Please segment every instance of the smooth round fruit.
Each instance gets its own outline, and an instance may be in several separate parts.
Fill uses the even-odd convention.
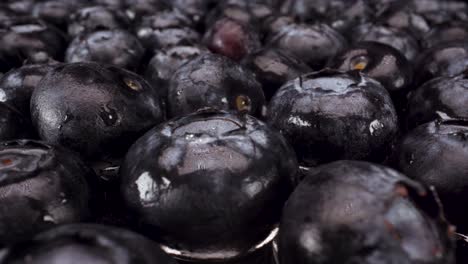
[[[350,36],[353,42],[369,41],[373,41],[382,43],[393,47],[401,52],[410,61],[414,61],[419,53],[420,48],[417,39],[409,32],[403,29],[395,28],[388,26],[370,23],[366,23],[368,24],[363,24],[355,28],[352,32]]]
[[[93,171],[86,166],[75,154],[63,148],[51,146],[43,142],[26,140],[5,142],[0,144],[0,204],[0,246],[12,244],[22,240],[29,239],[32,235],[60,224],[82,221],[89,217],[90,194],[87,180],[95,177]]]
[[[388,93],[380,83],[356,71],[347,73],[328,70],[307,74],[288,82],[275,94],[268,107],[269,112],[267,119],[269,124],[280,130],[294,148],[301,163],[313,166],[319,164],[342,159],[351,159],[380,160],[384,158],[398,131],[398,121],[394,106]]]
[[[201,35],[192,28],[192,21],[185,15],[177,10],[164,10],[156,13],[150,16],[144,16],[139,23],[135,26],[135,31],[137,36],[148,51],[151,52],[175,46],[192,45],[200,44]]]
[[[204,37],[204,42],[211,51],[225,56],[231,58],[232,60],[239,61],[261,47],[260,38],[257,32],[252,28],[242,24],[240,22],[226,18],[218,20],[210,27],[208,29]]]
[[[361,42],[356,44],[339,54],[329,62],[328,67],[342,71],[348,71],[357,70],[378,81],[393,95],[399,95],[405,97],[408,89],[412,83],[413,70],[409,62],[398,50],[388,45],[377,42]]]
[[[145,72],[145,79],[154,87],[159,87],[158,92],[162,98],[167,98],[168,88],[169,82],[174,73],[183,65],[203,53],[208,51],[204,48],[199,46],[176,46],[171,48],[158,50],[150,61]]]
[[[434,27],[424,36],[423,45],[426,48],[430,48],[442,43],[447,42],[458,41],[462,41],[468,39],[468,26],[466,23],[458,22],[454,22],[452,23],[441,24]]]
[[[102,30],[125,29],[130,26],[130,22],[126,15],[120,11],[113,9],[109,7],[99,6],[93,6],[91,7],[85,7],[80,9],[71,15],[70,20],[68,24],[68,33],[70,37],[75,37],[81,34],[85,34],[93,32]]]
[[[67,50],[65,60],[67,62],[81,62],[92,61],[105,64],[110,64],[131,70],[137,70],[144,54],[144,49],[138,39],[130,33],[124,30],[117,29],[113,30],[96,31],[85,36],[78,36],[72,41]]]
[[[420,85],[428,81],[437,77],[452,77],[462,73],[468,69],[468,41],[453,41],[451,42],[444,42],[429,49],[428,49],[420,55],[417,65],[416,64],[415,84]]]
[[[306,63],[315,70],[320,70],[329,59],[346,48],[347,42],[341,34],[325,24],[317,24],[313,25],[303,24],[292,24],[283,27],[281,31],[270,37],[268,44],[277,48],[286,50],[296,57],[298,59]]]
[[[206,111],[173,120],[150,131],[136,142],[128,152],[120,171],[122,192],[127,206],[140,224],[140,231],[162,244],[164,250],[178,258],[199,261],[227,260],[243,256],[254,251],[274,237],[282,206],[297,181],[296,176],[298,167],[294,154],[282,136],[262,122],[252,117],[229,114],[225,112]]]
[[[360,263],[365,264],[385,263],[396,264],[428,263],[432,264],[447,263],[454,264],[454,229],[446,223],[441,215],[441,210],[421,184],[412,181],[392,169],[370,163],[355,161],[338,161],[320,167],[309,173],[292,194],[284,208],[279,232],[279,255],[281,264],[333,264],[337,263],[348,264]]]
[[[59,227],[40,234],[35,237],[31,240],[6,249],[2,258],[0,255],[0,264],[7,264],[31,263],[38,264],[76,264],[80,263],[93,264],[101,264],[105,263],[120,264],[176,264],[177,262],[162,252],[158,245],[142,236],[126,230],[118,228],[106,226],[87,224],[73,224]]]
[[[442,77],[431,80],[412,92],[408,104],[408,110],[406,124],[408,128],[414,128],[422,124],[435,120],[441,115],[456,118],[468,119],[468,110],[466,107],[468,103],[468,72],[465,74],[459,75],[455,77]]]
[[[4,62],[0,67],[1,71],[5,72],[13,68],[22,66],[25,61],[32,63],[47,63],[51,60],[62,60],[66,46],[64,35],[57,29],[41,20],[27,17],[21,17],[10,20],[0,22],[0,58],[3,58]]]
[[[43,64],[36,64],[34,65],[26,65],[14,70],[10,71],[1,77],[0,82],[0,101],[11,106],[27,117],[30,117],[30,100],[33,92],[42,78],[50,71],[53,69],[53,65]]]
[[[65,31],[66,31],[69,18],[70,14],[81,7],[85,5],[90,3],[90,0],[82,0],[78,1],[74,0],[47,0],[45,1],[37,1],[31,11],[33,16],[44,20],[60,28]]]
[[[168,9],[170,2],[163,0],[123,0],[127,9],[126,13],[128,14],[131,19],[138,21],[144,16],[148,15],[152,15],[158,12]]]
[[[265,99],[261,86],[256,80],[254,75],[244,67],[234,62],[223,56],[209,53],[205,53],[190,61],[179,68],[172,77],[169,84],[168,93],[168,116],[172,117],[185,115],[207,107],[223,110],[229,110],[261,116],[265,108]]]
[[[468,211],[465,206],[463,201],[468,200],[468,167],[465,161],[468,157],[468,147],[467,143],[468,127],[468,122],[461,120],[448,120],[438,120],[419,126],[404,137],[398,146],[396,153],[396,167],[410,177],[429,186],[433,186],[439,194],[449,221],[454,223],[459,231],[463,233],[468,231]]]
[[[263,90],[267,99],[270,99],[284,83],[301,75],[313,71],[310,67],[287,52],[276,48],[266,47],[250,55],[241,62],[241,63],[253,71],[258,81],[262,84]]]
[[[52,144],[64,145],[76,151],[89,158],[97,158],[109,155],[118,155],[125,151],[130,144],[144,132],[164,119],[162,104],[156,90],[140,77],[135,74],[113,66],[105,66],[93,63],[73,63],[58,66],[47,74],[35,90],[31,99],[31,114],[33,122],[41,138]]]

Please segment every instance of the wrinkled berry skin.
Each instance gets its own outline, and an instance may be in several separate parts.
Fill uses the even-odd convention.
[[[419,53],[420,48],[417,39],[409,32],[403,29],[395,28],[388,26],[376,24],[368,23],[367,24],[363,24],[355,28],[352,32],[351,38],[354,42],[367,41],[373,41],[383,43],[391,46],[398,50],[410,61],[414,61]]]
[[[205,48],[197,46],[175,46],[175,47],[159,50],[155,52],[155,54],[150,61],[145,72],[145,79],[154,87],[159,87],[158,92],[162,98],[167,98],[168,89],[167,88],[169,81],[178,68],[189,61],[197,57],[201,54],[208,51]]]
[[[42,78],[51,70],[53,69],[53,65],[41,64],[26,65],[14,70],[10,71],[1,77],[0,82],[0,101],[11,106],[27,117],[30,117],[30,100],[33,92]]]
[[[50,60],[62,60],[66,46],[66,42],[62,33],[57,29],[41,20],[30,18],[21,17],[2,22],[0,28],[0,57],[6,59],[6,65],[0,66],[0,69],[5,72],[13,68],[22,66],[26,60],[31,63],[46,63]]]
[[[113,66],[104,66],[93,63],[73,63],[59,66],[47,74],[33,93],[31,100],[31,114],[33,122],[41,138],[52,144],[64,145],[89,158],[95,158],[111,154],[117,155],[126,149],[137,138],[148,129],[162,121],[164,117],[161,102],[156,90],[140,77],[135,74]]]
[[[65,60],[67,62],[79,62],[92,61],[106,64],[110,64],[131,70],[137,70],[137,69],[144,54],[144,49],[138,39],[130,33],[124,30],[116,29],[114,30],[109,30],[97,31],[84,36],[78,36],[72,41],[67,50]]]
[[[445,42],[428,49],[420,55],[417,65],[417,70],[415,74],[415,81],[417,85],[421,85],[425,82],[437,77],[452,77],[461,74],[468,69],[468,42],[464,41],[453,41],[451,42]]]
[[[465,121],[453,119],[455,120],[438,120],[419,126],[404,137],[398,145],[396,153],[396,167],[406,175],[429,186],[434,186],[441,198],[449,220],[457,226],[457,230],[462,233],[468,231],[467,221],[468,219],[468,214],[463,202],[468,198],[468,169],[466,161],[468,157],[467,137],[468,133],[468,123]]]
[[[38,235],[31,240],[11,247],[5,250],[3,258],[0,257],[0,264],[13,264],[26,263],[43,264],[50,263],[73,264],[79,263],[96,264],[108,263],[119,264],[176,264],[177,262],[165,254],[158,246],[158,245],[142,236],[126,230],[113,227],[91,224],[71,224],[58,227]]]
[[[248,115],[240,116],[224,112],[204,111],[173,120],[150,131],[136,142],[128,152],[120,172],[122,193],[128,207],[141,224],[141,232],[155,239],[169,249],[176,249],[178,253],[168,250],[178,258],[209,261],[214,260],[226,260],[243,256],[251,251],[253,247],[266,239],[275,227],[280,215],[283,204],[295,184],[298,166],[294,154],[282,136],[262,122]]]
[[[378,165],[357,161],[338,161],[320,167],[308,174],[291,196],[285,206],[280,226],[279,243],[279,255],[281,264],[333,264],[337,263],[350,264],[354,263],[371,264],[379,263],[394,264],[426,263],[437,264],[454,264],[454,233],[440,215],[436,204],[422,186],[391,169]],[[421,200],[431,205],[427,210],[422,210],[415,201]]]
[[[431,80],[412,92],[409,100],[407,118],[406,123],[408,128],[413,128],[425,123],[435,120],[440,115],[446,115],[450,117],[468,119],[468,110],[466,107],[468,103],[468,73],[452,77],[442,77]]]
[[[207,107],[216,108],[222,110],[230,110],[247,113],[258,116],[261,116],[265,106],[265,98],[261,86],[256,80],[253,74],[245,68],[223,56],[209,53],[205,53],[180,67],[170,80],[168,94],[168,116],[172,117],[185,115]]]
[[[56,225],[86,220],[89,215],[90,194],[87,179],[95,177],[93,171],[89,168],[73,153],[63,148],[51,146],[43,142],[26,140],[20,140],[1,143],[0,148],[0,204],[0,245],[8,245],[26,239],[35,234]]]
[[[267,99],[271,99],[272,97],[280,87],[288,81],[301,75],[312,71],[312,69],[304,63],[288,53],[286,51],[268,47],[252,54],[243,60],[241,63],[253,71],[258,81],[262,84],[263,90]]]
[[[85,7],[78,10],[78,11],[71,15],[70,20],[68,24],[68,33],[70,37],[75,37],[81,34],[85,34],[101,30],[124,29],[130,27],[130,22],[123,12],[109,8],[111,7],[97,6],[93,6],[91,7]]]
[[[303,61],[315,70],[320,70],[328,60],[346,48],[347,43],[344,37],[339,33],[325,24],[317,24],[313,25],[301,24],[292,24],[284,27],[279,32],[272,36],[268,42],[271,46],[288,51],[298,59]]]
[[[184,14],[177,10],[164,10],[166,11],[161,11],[150,16],[144,16],[139,23],[135,26],[135,31],[137,36],[148,51],[153,52],[157,50],[175,46],[186,45],[192,45],[199,44],[201,37],[199,33],[192,28],[192,21]]]
[[[30,138],[34,137],[34,133],[31,124],[30,120],[24,115],[14,108],[8,104],[4,103],[0,103],[0,141],[25,138]]]
[[[385,157],[386,151],[398,131],[398,122],[396,112],[388,92],[376,81],[367,77],[356,71],[347,73],[326,70],[301,76],[285,84],[273,97],[269,104],[268,123],[281,131],[295,149],[301,163],[313,166],[323,163],[341,159],[362,159],[379,160]]]
[[[240,22],[227,18],[223,18],[215,22],[212,27],[209,28],[204,37],[204,42],[211,51],[225,56],[231,58],[232,60],[239,61],[249,54],[261,47],[260,38],[258,34],[254,29],[240,23]]]
[[[329,67],[335,69],[342,71],[347,71],[358,70],[370,77],[378,81],[393,95],[400,95],[400,97],[405,97],[408,89],[412,83],[412,77],[413,73],[411,65],[405,57],[396,49],[388,45],[376,42],[362,42],[356,44],[339,54],[329,63]]]

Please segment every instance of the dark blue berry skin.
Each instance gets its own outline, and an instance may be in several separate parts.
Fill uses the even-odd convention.
[[[437,77],[453,77],[462,73],[468,69],[468,41],[452,41],[450,42],[444,42],[434,46],[426,50],[420,54],[416,67],[417,71],[415,73],[415,85],[421,85],[427,81]]]
[[[446,223],[440,210],[428,191],[420,184],[389,168],[361,161],[338,161],[310,170],[305,178],[295,190],[284,207],[280,228],[279,241],[279,256],[281,264],[329,264],[342,263],[346,264],[357,263],[370,264],[381,263],[392,264],[429,263],[433,264],[454,263],[454,233],[452,227]]]
[[[0,149],[0,203],[4,206],[0,206],[0,246],[12,244],[29,238],[37,233],[60,224],[76,222],[87,220],[90,215],[90,208],[91,190],[88,184],[92,182],[95,177],[94,172],[82,162],[76,154],[66,149],[59,147],[54,147],[43,142],[27,140],[1,142]]]
[[[130,24],[129,20],[124,13],[117,9],[112,9],[112,7],[99,6],[83,7],[71,15],[68,25],[68,32],[69,36],[74,37],[83,34],[90,33],[96,31],[103,30],[124,29],[129,28]]]
[[[267,119],[270,125],[280,130],[294,148],[301,163],[312,166],[340,159],[364,159],[377,160],[384,159],[398,131],[398,120],[396,112],[389,94],[380,83],[356,71],[348,73],[327,70],[303,75],[285,84],[270,101]]]
[[[246,57],[241,63],[252,70],[258,80],[261,84],[267,100],[271,99],[279,88],[288,81],[301,75],[313,71],[310,67],[287,52],[276,48],[266,47]]]
[[[202,111],[188,116],[172,120],[153,129],[135,143],[127,154],[120,171],[122,193],[127,207],[138,221],[141,232],[153,238],[168,248],[168,252],[179,258],[196,261],[225,260],[238,258],[252,252],[252,248],[268,238],[278,221],[283,204],[297,181],[298,166],[293,152],[282,136],[262,122],[250,116],[240,116],[224,112],[210,111]]]
[[[420,47],[417,39],[411,32],[404,29],[391,27],[391,26],[384,25],[371,23],[367,23],[358,26],[354,28],[351,32],[350,38],[354,43],[364,41],[371,41],[383,43],[389,45],[393,47],[399,51],[410,61],[415,61],[417,57],[420,52]]]
[[[468,119],[468,113],[466,106],[468,103],[468,72],[454,77],[441,77],[430,80],[416,90],[412,91],[409,99],[406,120],[406,127],[411,129],[428,122],[435,120],[441,115],[456,118]]]
[[[92,61],[104,64],[108,64],[134,71],[138,70],[145,51],[139,40],[132,34],[125,30],[116,29],[112,30],[105,30],[97,31],[84,35],[77,36],[69,45],[66,52],[65,61],[69,63],[76,62],[88,62]]]
[[[396,147],[396,162],[395,167],[411,178],[429,186],[433,186],[439,194],[449,221],[453,222],[457,227],[457,231],[461,233],[466,233],[468,229],[467,221],[468,217],[467,211],[463,202],[468,198],[468,168],[465,161],[468,157],[467,137],[468,133],[468,124],[465,120],[457,119],[440,119],[419,126],[404,136]]]
[[[266,44],[277,48],[286,50],[298,59],[303,61],[315,70],[321,70],[325,65],[328,60],[346,48],[347,42],[345,38],[337,31],[325,24],[315,24],[311,25],[307,24],[289,24],[280,29],[277,33],[269,37],[268,44]]]
[[[30,100],[34,90],[42,79],[49,71],[53,69],[53,65],[43,64],[34,64],[30,65],[25,65],[19,68],[10,71],[1,77],[0,82],[0,101],[11,106],[16,109],[26,117],[30,117]]]
[[[209,107],[221,110],[227,110],[250,114],[258,117],[263,116],[265,109],[265,98],[260,83],[256,80],[254,75],[245,67],[223,56],[209,53],[205,53],[188,62],[178,69],[169,81],[168,94],[168,117],[174,117],[181,116],[192,113],[200,109]]]
[[[94,63],[72,63],[57,66],[46,75],[35,90],[31,99],[31,114],[34,125],[42,139],[52,144],[64,145],[78,152],[88,159],[97,159],[107,156],[121,156],[135,140],[153,126],[164,120],[164,110],[157,91],[138,75],[114,66],[105,66]]]
[[[56,28],[39,19],[28,17],[19,17],[9,20],[0,21],[0,59],[3,62],[0,66],[0,71],[6,72],[13,68],[22,66],[25,62],[32,63],[47,63],[52,60],[62,61],[66,47],[66,40],[64,34]]]
[[[145,71],[145,78],[153,87],[158,88],[158,92],[167,102],[168,87],[170,79],[181,66],[202,54],[208,52],[205,47],[197,46],[177,46],[169,48],[163,49],[156,51],[154,55],[149,62]]]
[[[406,93],[412,82],[413,71],[411,65],[405,57],[396,49],[388,45],[377,42],[360,42],[342,52],[329,62],[328,67],[342,71],[349,71],[358,70],[370,77],[378,81],[392,94],[397,94]]]
[[[26,263],[43,264],[50,263],[73,264],[81,263],[94,264],[108,263],[119,264],[176,264],[177,262],[164,253],[157,244],[140,235],[134,233],[123,229],[113,227],[90,224],[72,224],[62,226],[42,233],[36,236],[31,240],[6,249],[0,259],[0,264],[13,264]]]

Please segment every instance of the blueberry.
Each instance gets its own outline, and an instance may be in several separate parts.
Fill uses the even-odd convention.
[[[419,53],[420,48],[417,39],[408,31],[404,29],[396,28],[384,25],[370,23],[366,23],[356,27],[352,31],[350,38],[352,38],[353,42],[367,41],[371,41],[380,42],[391,46],[400,51],[410,61],[414,61]]]
[[[419,125],[435,120],[440,115],[457,118],[468,118],[468,113],[466,110],[466,106],[468,102],[468,74],[463,74],[455,77],[442,77],[434,79],[426,83],[411,93],[408,105],[408,110],[406,123],[408,128],[413,128]]]
[[[81,35],[75,38],[70,44],[66,52],[65,62],[78,62],[93,61],[101,63],[111,64],[119,67],[131,70],[137,70],[144,53],[144,48],[138,39],[132,33],[119,29],[112,30],[105,30],[93,32],[87,35]]]
[[[463,73],[468,67],[468,42],[464,41],[453,41],[451,42],[444,42],[424,51],[419,57],[416,67],[417,70],[415,74],[415,82],[417,85],[421,85],[425,82],[437,77],[452,77]]]
[[[201,24],[205,16],[209,11],[209,9],[215,5],[219,1],[213,0],[174,0],[170,1],[171,5],[176,8],[180,10],[185,14],[196,24]]]
[[[63,30],[67,30],[67,25],[70,14],[74,12],[77,9],[83,6],[87,3],[90,3],[90,0],[82,0],[78,1],[74,0],[47,0],[43,1],[37,1],[32,10],[32,14],[33,16],[44,20],[58,27]]]
[[[274,11],[270,5],[263,3],[258,3],[262,1],[247,1],[242,0],[238,1],[225,1],[224,3],[220,3],[217,8],[213,9],[207,17],[206,23],[206,27],[210,27],[217,21],[226,18],[231,20],[235,20],[244,25],[248,25],[253,28],[257,30],[261,23],[265,19],[269,16],[274,14]]]
[[[356,71],[347,73],[327,70],[323,71],[307,74],[288,82],[275,94],[269,105],[268,123],[281,131],[295,149],[301,163],[312,165],[342,159],[363,159],[380,160],[386,156],[388,147],[393,141],[398,131],[398,121],[394,106],[388,93],[380,83]]]
[[[394,9],[390,8],[382,15],[383,17],[378,21],[383,21],[383,23],[387,25],[391,28],[395,28],[404,31],[411,32],[418,40],[422,38],[431,28],[431,26],[427,20],[421,15],[408,8],[398,8]]]
[[[453,22],[451,23],[439,24],[431,29],[424,37],[423,44],[425,48],[430,48],[445,42],[460,41],[466,40],[468,37],[468,24],[461,22]]]
[[[94,177],[94,173],[73,153],[61,147],[53,147],[43,142],[27,140],[20,140],[16,141],[4,142],[0,144],[0,201],[2,205],[0,209],[0,245],[6,245],[27,239],[36,233],[57,225],[85,220],[89,215],[90,191],[87,180]]]
[[[124,29],[129,27],[130,23],[128,19],[125,14],[118,10],[111,9],[111,7],[97,6],[92,6],[90,7],[85,7],[78,10],[70,16],[70,20],[68,24],[68,33],[71,37],[75,37],[81,34],[86,33],[90,33],[95,31],[102,30]]]
[[[1,3],[4,5],[9,9],[19,16],[25,16],[29,15],[35,3],[35,0],[6,0]]]
[[[179,258],[208,261],[213,260],[225,260],[240,257],[249,253],[272,238],[284,202],[296,181],[297,164],[294,154],[282,136],[262,122],[250,116],[242,116],[213,111],[204,111],[173,120],[150,131],[136,142],[128,152],[120,171],[122,192],[128,207],[134,216],[139,220],[141,232],[155,239],[163,245],[163,249]]]
[[[169,8],[169,1],[163,0],[123,0],[125,1],[125,5],[128,7],[126,12],[132,20],[134,20],[138,21],[142,16],[151,15],[161,11]]]
[[[209,28],[204,37],[204,42],[211,51],[225,56],[231,58],[232,60],[239,61],[256,50],[260,48],[261,44],[259,35],[255,30],[234,20],[226,18],[224,18],[215,22],[212,27]]]
[[[11,106],[27,117],[30,117],[30,100],[33,92],[42,78],[50,71],[52,70],[53,66],[45,64],[34,64],[32,65],[26,65],[17,69],[10,71],[1,77],[0,82],[0,101]]]
[[[396,104],[402,105],[408,91],[411,87],[413,74],[412,66],[404,56],[396,49],[388,45],[376,42],[360,42],[347,49],[335,57],[328,65],[329,67],[343,71],[347,71],[358,70],[370,77],[378,81],[388,90],[395,100]]]
[[[223,110],[231,110],[248,113],[255,115],[260,116],[265,109],[265,99],[261,86],[256,80],[253,74],[242,66],[232,61],[225,57],[218,55],[207,53],[199,56],[180,67],[170,80],[168,94],[168,116],[173,117],[188,114],[207,107],[217,108]]]
[[[0,68],[4,72],[12,68],[21,66],[26,60],[32,63],[46,63],[50,60],[62,60],[66,46],[64,35],[57,29],[41,20],[25,17],[0,22],[0,57],[7,61]]]
[[[158,89],[159,94],[164,98],[167,98],[167,87],[171,78],[178,68],[193,59],[197,57],[202,53],[207,52],[205,48],[198,46],[176,46],[169,48],[165,49],[157,50],[147,66],[145,73],[145,77],[148,82],[155,87],[159,87],[162,89]]]
[[[158,12],[150,16],[145,16],[140,20],[135,27],[135,31],[137,36],[148,51],[153,52],[157,50],[174,46],[187,45],[194,45],[199,43],[201,38],[200,34],[192,28],[192,21],[185,14],[175,9],[173,10],[166,10]]]
[[[120,264],[176,264],[176,261],[172,259],[161,251],[157,244],[137,234],[123,229],[105,226],[88,224],[73,224],[59,227],[40,234],[35,237],[31,240],[14,246],[5,250],[3,258],[0,257],[0,264],[30,263],[39,264],[51,263],[72,264],[80,263],[95,264],[107,263]]]
[[[277,48],[283,49],[288,51],[298,59],[303,61],[316,70],[322,69],[326,62],[346,47],[347,43],[342,35],[330,27],[325,24],[316,24],[312,25],[306,24],[290,24],[290,25],[283,27],[281,31],[270,37],[268,44]]]
[[[151,87],[140,77],[135,74],[113,66],[104,66],[93,63],[74,63],[58,66],[47,74],[34,91],[31,101],[31,113],[33,122],[42,139],[53,144],[65,145],[87,157],[93,159],[112,154],[117,156],[129,146],[137,138],[148,129],[162,121],[164,117],[160,99],[155,89]]]
[[[279,255],[281,264],[314,263],[322,264],[347,263],[397,263],[401,264],[420,263],[454,263],[454,229],[446,223],[440,214],[441,210],[422,186],[391,169],[370,163],[355,161],[338,161],[320,167],[309,173],[293,193],[284,207],[279,236]]]
[[[103,6],[111,8],[115,10],[120,10],[124,11],[126,7],[126,0],[94,0],[93,3]]]
[[[449,220],[455,224],[461,233],[468,230],[466,223],[468,216],[467,212],[462,201],[468,199],[468,177],[467,173],[468,169],[465,161],[468,157],[467,139],[468,131],[468,124],[465,120],[449,119],[443,119],[427,123],[418,127],[406,135],[398,145],[396,153],[396,164],[397,168],[410,177],[429,186],[433,186],[439,193]]]
[[[263,90],[267,99],[270,99],[284,83],[301,75],[312,71],[312,69],[304,63],[288,53],[289,52],[270,47],[266,47],[250,55],[243,60],[242,64],[251,69],[257,78],[258,81],[262,84]]]

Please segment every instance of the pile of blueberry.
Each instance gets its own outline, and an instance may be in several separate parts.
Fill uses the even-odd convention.
[[[1,0],[0,9],[0,264],[207,264],[468,264],[468,1],[441,0]]]

